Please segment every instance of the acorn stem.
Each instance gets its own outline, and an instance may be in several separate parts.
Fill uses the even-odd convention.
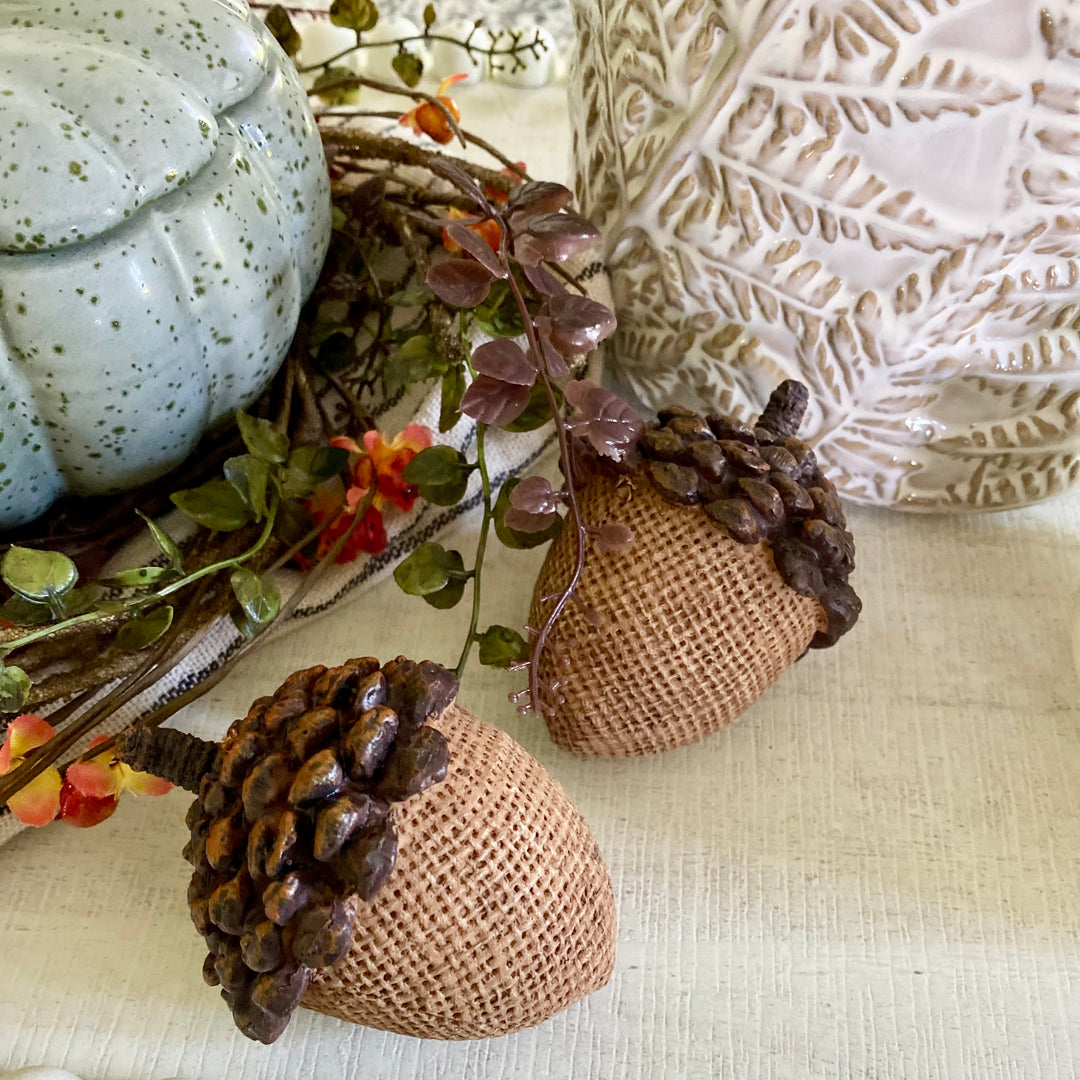
[[[137,726],[124,730],[117,739],[116,751],[121,760],[135,770],[155,775],[197,795],[202,777],[212,770],[219,745],[182,731],[172,729]]]
[[[774,389],[766,405],[757,422],[758,426],[765,428],[779,438],[787,438],[794,437],[802,421],[809,399],[809,391],[805,385],[795,380],[786,380]]]

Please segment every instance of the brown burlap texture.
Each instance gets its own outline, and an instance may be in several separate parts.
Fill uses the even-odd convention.
[[[609,981],[615,958],[616,917],[610,877],[595,839],[567,794],[537,761],[508,736],[453,704],[435,724],[446,735],[453,755],[446,780],[396,807],[400,851],[393,875],[370,904],[358,903],[351,950],[337,966],[316,975],[302,1003],[307,1007],[359,1024],[422,1038],[470,1039],[500,1036],[546,1020]]]
[[[546,721],[555,744],[584,756],[625,757],[654,753],[695,742],[732,721],[754,702],[807,647],[815,632],[827,624],[818,600],[798,595],[781,580],[767,544],[742,545],[733,541],[697,507],[676,505],[661,498],[644,475],[637,472],[628,483],[600,476],[580,492],[583,518],[589,524],[624,523],[634,531],[634,545],[625,553],[604,553],[591,546],[577,595],[603,618],[601,627],[590,626],[580,606],[571,601],[551,633],[556,649],[546,649],[539,671],[543,681],[561,678],[565,702]],[[549,608],[539,598],[560,591],[570,579],[575,538],[564,529],[547,554],[534,593],[529,625],[539,628]],[[570,661],[567,668],[558,663],[557,651]]]

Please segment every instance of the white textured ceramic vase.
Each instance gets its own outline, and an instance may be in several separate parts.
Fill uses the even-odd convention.
[[[780,378],[798,377],[812,388],[811,413],[804,428],[839,488],[853,500],[911,509],[990,510],[1028,503],[1067,489],[1080,479],[1080,8],[1076,0],[575,0],[580,45],[571,83],[577,189],[584,209],[604,231],[620,324],[612,361],[643,400],[755,414]]]

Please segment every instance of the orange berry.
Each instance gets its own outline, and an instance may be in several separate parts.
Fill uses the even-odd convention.
[[[454,135],[446,116],[438,106],[431,102],[424,102],[415,111],[415,124],[432,139],[442,144],[448,143],[453,139]],[[440,96],[436,99],[446,108],[455,121],[460,120],[460,112],[455,102],[450,97]]]
[[[498,253],[501,237],[501,228],[495,220],[491,219],[485,220],[468,226],[473,232],[477,233],[494,252]],[[449,235],[448,231],[445,227],[442,232],[442,244],[451,255],[461,255],[463,250]]]

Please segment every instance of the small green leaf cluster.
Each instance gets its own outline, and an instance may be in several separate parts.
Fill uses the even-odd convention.
[[[288,437],[267,420],[240,411],[236,422],[248,453],[227,459],[223,466],[224,478],[216,478],[198,487],[174,493],[170,498],[179,509],[203,527],[217,531],[230,532],[252,523],[264,522],[272,528],[281,502],[309,497],[318,485],[338,474],[348,461],[348,451],[337,447],[305,446],[291,448]],[[245,637],[251,637],[271,623],[280,609],[280,592],[271,580],[239,565],[230,575],[230,583],[240,608],[233,615],[234,623]]]
[[[236,418],[247,453],[230,458],[223,464],[223,476],[171,495],[172,502],[194,522],[214,532],[230,532],[262,522],[260,537],[244,553],[192,570],[185,567],[181,546],[158,524],[140,513],[160,553],[153,564],[120,570],[112,576],[80,586],[77,565],[64,553],[12,545],[0,561],[0,580],[12,594],[0,607],[0,620],[26,632],[0,643],[0,713],[18,712],[27,702],[32,682],[24,668],[3,662],[8,654],[71,625],[116,616],[124,617],[115,637],[119,649],[137,653],[159,641],[171,628],[176,610],[167,598],[195,581],[219,571],[230,570],[229,581],[238,606],[232,618],[245,637],[252,637],[272,622],[281,608],[280,592],[272,580],[243,565],[263,548],[281,517],[281,507],[310,495],[319,484],[338,474],[348,461],[348,452],[332,446],[290,446],[289,438],[267,421],[238,410]]]
[[[248,453],[230,458],[223,465],[224,478],[215,478],[197,487],[173,493],[170,499],[185,515],[200,525],[213,531],[232,532],[254,522],[261,522],[274,514],[278,501],[307,497],[321,483],[340,472],[349,459],[347,451],[334,447],[302,446],[291,450],[288,436],[278,430],[267,420],[250,416],[241,410],[237,414],[237,423]]]

